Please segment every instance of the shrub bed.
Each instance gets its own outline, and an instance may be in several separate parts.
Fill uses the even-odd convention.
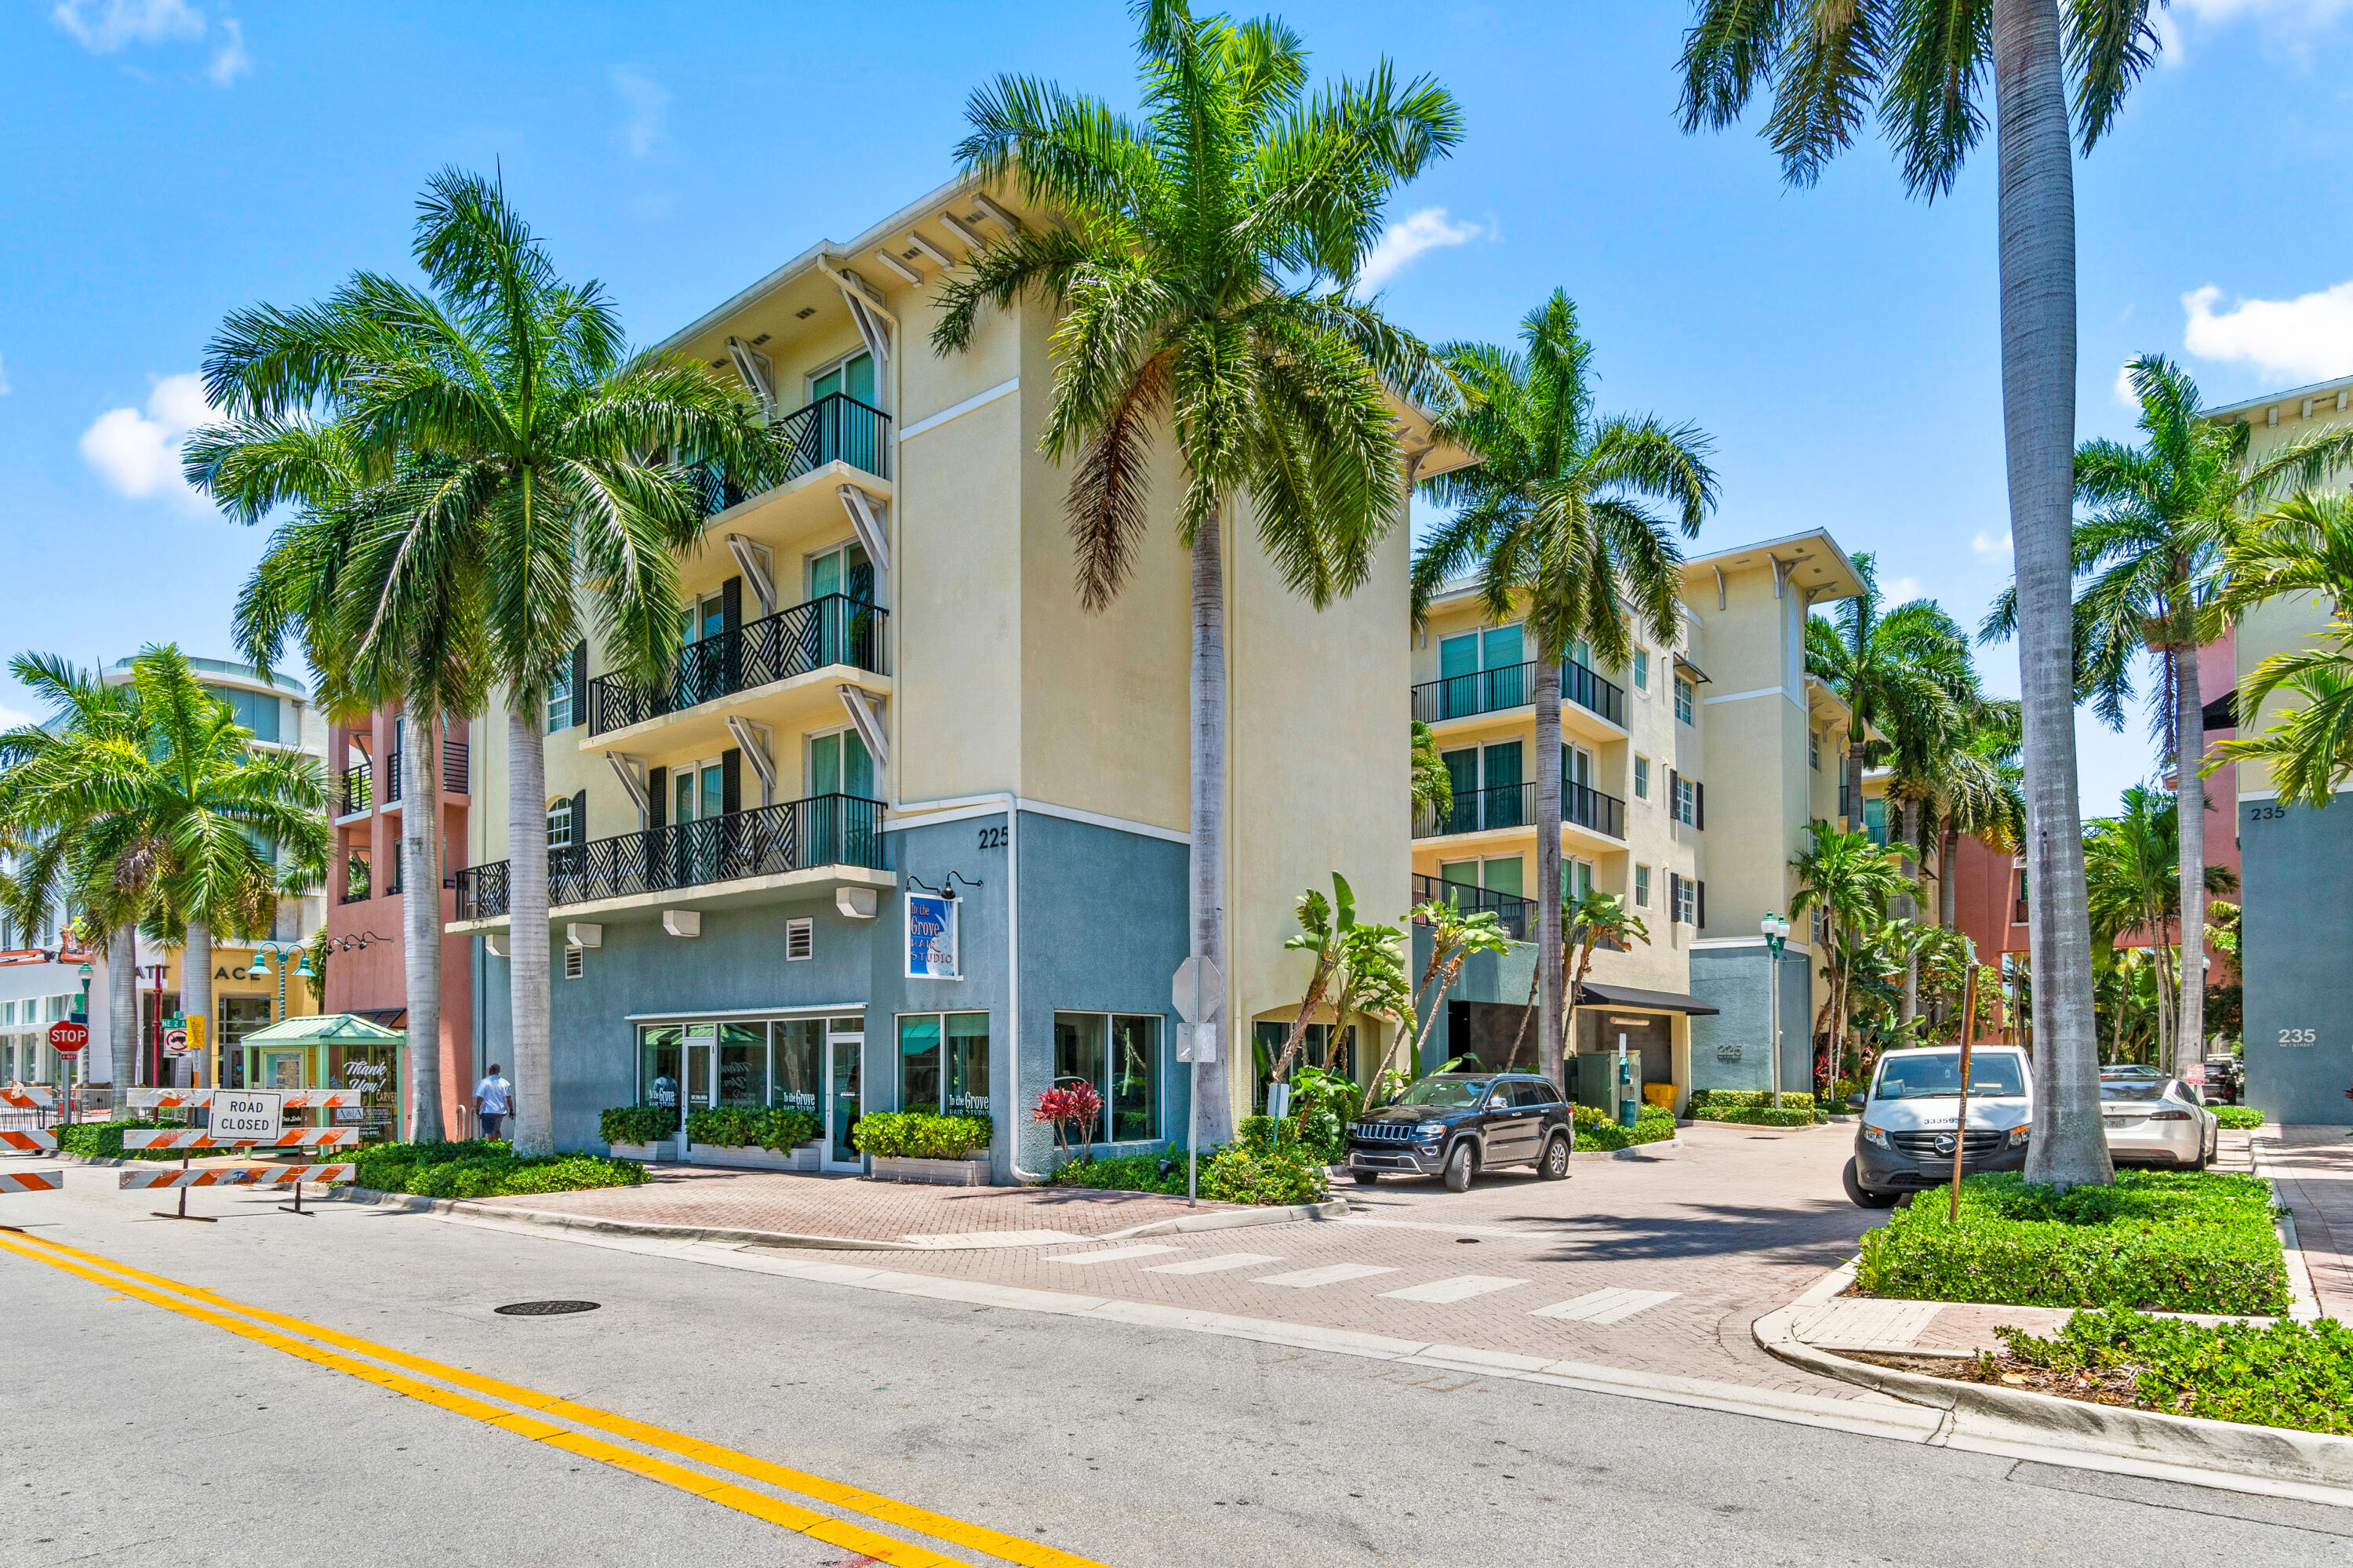
[[[2353,1436],[2353,1330],[2331,1319],[2309,1324],[2285,1320],[2265,1325],[2224,1324],[2210,1327],[2126,1310],[2076,1312],[2054,1338],[2039,1338],[2008,1326],[1998,1328],[2004,1351],[1981,1353],[1968,1368],[1970,1380],[2029,1387],[2077,1399],[2197,1417]]]
[[[1049,1183],[1096,1190],[1183,1194],[1187,1188],[1186,1159],[1181,1148],[1162,1151],[1099,1156],[1092,1159],[1067,1160],[1049,1175]],[[1210,1151],[1204,1150],[1200,1160],[1205,1173]]]
[[[1576,1147],[1580,1150],[1610,1150],[1673,1139],[1676,1128],[1672,1113],[1664,1108],[1644,1105],[1640,1109],[1635,1128],[1622,1128],[1599,1108],[1579,1104],[1572,1107]]]
[[[674,1108],[651,1107],[608,1107],[600,1113],[599,1135],[607,1144],[647,1144],[674,1136],[679,1121]]]
[[[944,1116],[920,1112],[871,1113],[860,1118],[851,1128],[851,1141],[862,1153],[881,1157],[963,1160],[987,1149],[993,1137],[993,1122],[987,1116]]]
[[[1290,1205],[1321,1202],[1330,1194],[1325,1166],[1285,1150],[1253,1149],[1239,1143],[1219,1149],[1201,1165],[1198,1182],[1200,1195],[1214,1201],[1262,1205]],[[1177,1173],[1181,1189],[1181,1165]]]
[[[1289,1126],[1261,1116],[1243,1118],[1234,1143],[1198,1151],[1198,1188],[1200,1196],[1215,1201],[1251,1204],[1285,1205],[1322,1202],[1330,1196],[1326,1163],[1317,1147],[1299,1139]],[[1181,1194],[1186,1191],[1187,1170],[1184,1148],[1173,1144],[1160,1150],[1067,1160],[1048,1177],[1050,1183],[1097,1190]]]
[[[121,1138],[127,1130],[180,1126],[153,1120],[128,1118],[111,1121],[53,1125],[49,1129],[57,1135],[58,1152],[96,1159],[121,1159],[177,1161],[185,1157],[206,1158],[236,1150],[222,1149],[181,1150],[124,1150]]]
[[[1942,1201],[1915,1202],[1864,1235],[1856,1284],[1864,1294],[1900,1298],[2250,1315],[2284,1315],[2291,1298],[2267,1183],[2242,1173],[2123,1171],[2110,1187],[2080,1187],[2063,1194],[2047,1185],[2028,1186],[2017,1173],[1979,1174],[1964,1180],[1959,1220],[1949,1222]]]
[[[1704,1089],[1693,1092],[1690,1101],[1695,1118],[1702,1107],[1729,1110],[1774,1108],[1772,1092],[1764,1090],[1742,1090]],[[1780,1097],[1780,1109],[1812,1112],[1818,1109],[1814,1096],[1807,1092],[1785,1091]],[[1710,1119],[1734,1119],[1729,1117]]]
[[[506,1141],[469,1140],[418,1143],[386,1143],[361,1149],[354,1157],[354,1185],[382,1192],[460,1199],[549,1192],[643,1184],[647,1178],[642,1164],[589,1155],[559,1155],[527,1159],[515,1157]]]
[[[2223,1128],[2242,1130],[2259,1128],[2264,1124],[2264,1113],[2254,1107],[2240,1106],[2221,1106],[2210,1107]]]
[[[691,1142],[722,1147],[754,1148],[784,1152],[818,1139],[822,1128],[817,1114],[806,1110],[735,1107],[719,1107],[691,1110],[686,1124]]]
[[[1695,1121],[1784,1128],[1812,1126],[1820,1118],[1810,1109],[1790,1108],[1775,1109],[1766,1107],[1694,1106],[1691,1118]]]

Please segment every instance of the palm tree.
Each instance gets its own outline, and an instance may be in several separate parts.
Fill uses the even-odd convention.
[[[1432,730],[1424,721],[1411,720],[1411,779],[1410,805],[1417,817],[1428,816],[1442,821],[1451,811],[1453,795],[1451,771],[1446,767]]]
[[[1461,389],[1461,404],[1440,421],[1440,434],[1480,456],[1480,462],[1426,482],[1425,493],[1454,513],[1429,535],[1414,558],[1412,583],[1417,622],[1441,584],[1475,567],[1486,613],[1498,621],[1521,612],[1535,644],[1538,1062],[1545,1076],[1562,1082],[1564,1032],[1561,833],[1564,774],[1560,718],[1560,666],[1576,642],[1587,642],[1598,662],[1622,665],[1632,654],[1629,611],[1659,646],[1672,647],[1678,628],[1681,552],[1675,535],[1694,535],[1717,498],[1707,439],[1690,425],[1669,427],[1651,416],[1597,415],[1589,382],[1591,353],[1567,294],[1558,291],[1523,321],[1519,354],[1476,343],[1450,344],[1440,355]],[[1664,501],[1675,514],[1672,523],[1645,508],[1649,500]]]
[[[196,431],[183,452],[192,480],[240,522],[255,524],[279,504],[292,503],[300,512],[278,528],[238,602],[236,630],[246,656],[266,673],[282,655],[289,636],[297,637],[320,682],[321,704],[331,712],[352,714],[399,704],[406,745],[397,747],[401,800],[400,885],[412,891],[403,902],[404,989],[408,1035],[410,1138],[423,1142],[443,1139],[440,1032],[441,972],[439,770],[435,744],[447,719],[479,713],[486,696],[480,582],[469,559],[404,559],[403,508],[422,476],[374,482],[365,454],[343,426],[283,418],[248,420]]]
[[[1566,912],[1568,951],[1574,954],[1574,971],[1566,977],[1565,1031],[1573,1042],[1577,994],[1590,970],[1595,948],[1606,941],[1623,950],[1638,940],[1647,947],[1651,939],[1646,923],[1625,905],[1619,895],[1589,888]]]
[[[1685,35],[1682,109],[1685,131],[1725,128],[1738,119],[1757,86],[1769,80],[1776,105],[1764,129],[1789,185],[1811,185],[1829,159],[1852,143],[1873,106],[1899,155],[1908,193],[1931,198],[1948,193],[1985,128],[1982,89],[1991,81],[1998,133],[2001,352],[2012,534],[2023,602],[2020,644],[2030,832],[2027,851],[2038,971],[2037,1095],[2029,1177],[2065,1187],[2111,1179],[2101,1122],[2074,747],[2068,568],[2076,366],[2074,222],[2068,77],[2073,71],[2074,126],[2086,154],[2113,124],[2126,93],[2156,55],[2148,0],[1959,0],[1932,6],[1902,0],[1694,0],[1695,25]]]
[[[2203,1041],[2202,984],[2200,992],[2201,1011],[2194,1018],[2179,1012],[2179,998],[2189,988],[2191,970],[2202,971],[2203,944],[2189,940],[2179,849],[2179,815],[2176,798],[2154,785],[2135,785],[2125,790],[2118,816],[2095,820],[2087,826],[2085,850],[2090,916],[2095,947],[2108,948],[2127,930],[2144,930],[2152,941],[2159,1009],[2157,1031],[2159,1061],[2170,1070],[2179,1070],[2181,1046]],[[2238,878],[2224,866],[2207,865],[2189,881],[2195,895],[2235,891]],[[2169,935],[2178,918],[2181,934],[2178,973],[2170,953]]]
[[[473,590],[447,609],[479,620],[487,681],[503,688],[509,758],[511,1016],[518,1092],[517,1153],[553,1152],[543,713],[549,684],[592,626],[610,667],[650,681],[671,662],[681,634],[675,553],[697,541],[712,471],[755,488],[782,474],[782,455],[742,397],[697,364],[626,351],[616,308],[597,284],[567,285],[495,181],[445,170],[420,199],[414,253],[428,287],[360,272],[323,304],[290,311],[264,306],[231,313],[210,347],[204,368],[210,399],[247,427],[295,423],[316,412],[346,429],[369,474],[389,476],[362,546],[376,552],[370,595],[385,669],[417,666],[411,630],[452,583]],[[429,766],[430,745],[411,743],[415,765]]]
[[[144,649],[132,662],[132,699],[107,699],[89,690],[95,683],[52,658],[21,657],[12,672],[61,709],[58,734],[27,725],[0,740],[0,822],[12,838],[33,846],[10,894],[22,910],[78,901],[97,926],[112,931],[142,917],[152,927],[184,932],[181,1002],[192,1016],[211,1017],[211,945],[216,934],[249,935],[269,928],[279,897],[299,895],[322,877],[332,841],[324,814],[325,792],[316,760],[294,752],[257,751],[227,705],[204,688],[176,646]],[[127,1075],[128,1053],[117,1032],[112,1046]]]
[[[1036,294],[1054,311],[1055,387],[1039,446],[1050,461],[1077,462],[1066,504],[1082,603],[1101,610],[1121,593],[1148,524],[1147,471],[1164,426],[1183,471],[1176,538],[1192,553],[1190,951],[1223,966],[1226,714],[1224,519],[1246,492],[1262,546],[1291,589],[1319,609],[1366,582],[1379,543],[1404,515],[1393,397],[1431,400],[1441,384],[1419,344],[1348,291],[1377,237],[1388,196],[1460,141],[1460,115],[1451,94],[1425,79],[1399,86],[1389,65],[1310,100],[1302,40],[1277,22],[1195,18],[1182,0],[1147,0],[1137,6],[1145,114],[1140,122],[1046,81],[1005,76],[972,96],[958,160],[968,178],[1017,182],[1028,200],[1059,218],[984,245],[942,291],[933,344],[943,355],[967,348],[981,315]],[[1230,1136],[1229,1053],[1200,1074],[1212,1139]]]
[[[1856,944],[1885,916],[1889,899],[1907,885],[1893,850],[1873,844],[1865,831],[1842,831],[1819,819],[1807,824],[1810,843],[1789,863],[1799,884],[1789,909],[1794,917],[1820,910],[1824,921],[1825,944],[1834,956],[1831,975],[1829,1060],[1825,1086],[1835,1081],[1843,1058],[1845,1026],[1857,965]]]
[[[2353,500],[2340,494],[2302,493],[2268,508],[2243,528],[2226,554],[2216,613],[2235,620],[2272,599],[2309,595],[2328,611],[2332,622],[2323,641],[2265,658],[2238,691],[2242,724],[2250,724],[2265,699],[2283,691],[2303,699],[2266,731],[2219,743],[2207,773],[2225,762],[2253,761],[2266,765],[2280,801],[2325,808],[2334,800],[2337,786],[2353,774]]]
[[[2072,534],[2073,570],[2087,580],[2074,599],[2073,630],[2079,697],[2088,697],[2110,728],[2122,728],[2136,663],[2145,652],[2157,665],[2159,754],[2172,762],[2180,800],[2179,864],[2189,893],[2182,913],[2184,951],[2203,953],[2203,889],[2194,869],[2204,864],[2206,800],[2200,771],[2206,750],[2198,653],[2226,548],[2238,531],[2249,425],[2204,418],[2195,380],[2162,355],[2141,355],[2126,368],[2141,408],[2137,423],[2146,439],[2137,448],[2103,439],[2084,442],[2075,454],[2076,497],[2088,512]],[[2172,1039],[2203,1038],[2203,977],[2199,965],[2185,964]],[[2015,598],[2005,594],[1987,619],[1983,635],[1991,641],[2016,631]]]

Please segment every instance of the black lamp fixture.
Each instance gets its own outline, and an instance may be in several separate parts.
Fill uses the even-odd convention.
[[[329,951],[342,951],[364,950],[376,942],[390,942],[396,938],[368,931],[352,935],[329,938],[325,946]]]

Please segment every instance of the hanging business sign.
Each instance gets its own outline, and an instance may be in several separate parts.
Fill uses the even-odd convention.
[[[957,905],[955,899],[911,892],[906,900],[907,977],[959,980]]]

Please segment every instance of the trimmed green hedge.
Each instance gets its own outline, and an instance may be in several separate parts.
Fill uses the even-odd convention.
[[[920,1112],[867,1113],[851,1127],[851,1141],[863,1154],[882,1157],[963,1160],[987,1149],[993,1138],[993,1122],[987,1116],[943,1116]]]
[[[2126,1171],[2110,1186],[2084,1186],[2063,1194],[2050,1185],[2027,1185],[2017,1173],[1982,1174],[1964,1180],[1958,1223],[1948,1222],[1943,1201],[1915,1202],[1864,1235],[1856,1285],[1865,1294],[1900,1298],[2228,1314],[2282,1315],[2289,1308],[2289,1286],[2267,1183],[2247,1174]]]
[[[454,1142],[388,1143],[362,1148],[355,1156],[354,1185],[381,1192],[459,1199],[548,1192],[642,1184],[647,1180],[644,1167],[638,1162],[587,1155],[565,1155],[519,1160],[505,1141],[470,1140]]]
[[[1773,1108],[1771,1091],[1703,1089],[1693,1092],[1689,1102],[1696,1118],[1701,1107],[1729,1109]],[[1786,1090],[1780,1097],[1780,1109],[1811,1112],[1818,1109],[1813,1094]],[[1715,1117],[1704,1119],[1737,1119],[1726,1117]]]
[[[675,1109],[666,1107],[607,1107],[599,1114],[599,1136],[608,1146],[618,1144],[638,1145],[649,1143],[674,1136],[678,1124]]]
[[[1717,1105],[1694,1105],[1691,1118],[1695,1121],[1785,1128],[1813,1126],[1819,1118],[1810,1108],[1786,1107],[1778,1110],[1765,1107],[1735,1107]]]
[[[2253,1107],[2240,1106],[2220,1106],[2210,1107],[2223,1128],[2242,1130],[2259,1128],[2264,1125],[2264,1113]]]
[[[1186,1190],[1186,1161],[1183,1149],[1172,1145],[1168,1150],[1114,1155],[1098,1155],[1091,1160],[1068,1160],[1050,1174],[1047,1181],[1051,1184],[1105,1191],[1128,1191],[1181,1195]],[[1201,1164],[1204,1171],[1213,1150],[1202,1150]],[[1162,1163],[1174,1160],[1166,1175],[1161,1172]]]
[[[1572,1107],[1575,1142],[1578,1150],[1610,1150],[1673,1139],[1677,1128],[1671,1110],[1644,1104],[1639,1110],[1636,1127],[1624,1129],[1598,1107],[1579,1104]]]
[[[48,1129],[57,1135],[58,1152],[95,1159],[179,1161],[185,1157],[206,1158],[236,1151],[223,1149],[181,1150],[124,1150],[121,1137],[126,1130],[171,1127],[177,1129],[180,1124],[143,1119],[128,1118],[120,1120],[54,1125]]]
[[[1200,1165],[1198,1184],[1200,1196],[1215,1201],[1261,1205],[1289,1205],[1321,1202],[1329,1196],[1326,1167],[1287,1152],[1237,1145],[1223,1147]],[[1181,1164],[1176,1173],[1179,1191],[1183,1183]]]
[[[2353,1330],[2331,1318],[2307,1324],[2285,1319],[2267,1325],[2223,1324],[2211,1327],[2120,1310],[2076,1312],[2056,1337],[2042,1340],[2006,1325],[1996,1329],[2006,1347],[2004,1355],[1982,1354],[1971,1367],[1978,1381],[1996,1382],[2006,1368],[2031,1369],[2119,1393],[2127,1383],[2137,1408],[2211,1419],[2353,1436]]]
[[[733,1107],[717,1107],[692,1110],[688,1117],[687,1130],[691,1142],[718,1147],[757,1148],[783,1153],[818,1138],[823,1127],[818,1116],[810,1110]]]
[[[1242,1118],[1235,1143],[1199,1150],[1198,1180],[1198,1195],[1214,1201],[1262,1205],[1287,1205],[1321,1202],[1330,1196],[1326,1163],[1314,1148],[1300,1141],[1290,1126],[1261,1116]],[[1187,1180],[1185,1149],[1173,1143],[1158,1150],[1066,1160],[1048,1177],[1053,1184],[1097,1190],[1183,1194]]]

